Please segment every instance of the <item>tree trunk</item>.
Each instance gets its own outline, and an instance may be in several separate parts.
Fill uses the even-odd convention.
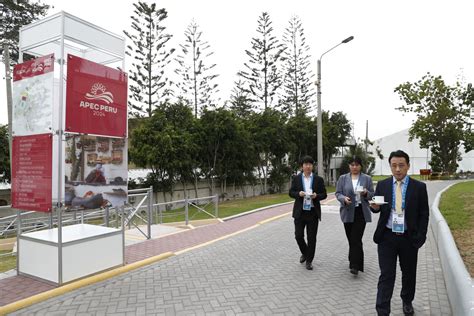
[[[151,117],[152,115],[152,88],[153,84],[152,77],[152,63],[151,59],[152,53],[152,42],[151,38],[152,34],[152,24],[153,23],[149,22],[149,39],[148,37],[149,42],[148,53],[149,53],[148,66],[149,67],[148,72],[148,76],[149,80],[148,85],[148,107],[149,115],[147,116]],[[153,18],[150,13],[148,17],[152,22]]]
[[[185,200],[188,196],[186,184],[186,181],[182,181],[183,185],[184,194],[184,198]]]
[[[263,170],[264,178],[264,193],[262,194],[266,194],[267,192],[267,183],[268,167],[268,153],[265,153],[265,169]]]
[[[242,185],[241,186],[242,194],[243,198],[246,198],[246,193],[245,184],[244,184]]]
[[[262,192],[263,188],[263,184],[262,179],[263,168],[259,162],[258,170],[259,176],[260,191]],[[254,197],[255,195],[255,188],[254,190]]]
[[[198,198],[198,177],[196,173],[194,173],[194,181],[195,179],[194,183],[195,197],[196,198]]]
[[[198,92],[197,83],[196,64],[196,42],[193,37],[193,70],[194,92],[195,112],[195,116],[197,119],[198,111]]]

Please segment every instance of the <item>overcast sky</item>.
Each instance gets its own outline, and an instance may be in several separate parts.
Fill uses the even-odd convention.
[[[243,64],[247,59],[244,50],[250,48],[251,37],[256,36],[257,21],[263,10],[269,13],[277,36],[281,37],[291,17],[295,14],[301,18],[312,57],[312,69],[315,74],[317,60],[321,54],[350,35],[356,38],[349,43],[340,46],[322,58],[322,106],[324,110],[345,112],[354,125],[356,137],[365,138],[365,123],[369,120],[369,138],[374,140],[409,127],[414,116],[404,116],[394,108],[402,104],[393,90],[400,83],[419,80],[427,72],[442,76],[448,84],[453,84],[460,76],[467,82],[474,82],[474,45],[472,41],[474,1],[404,0],[388,1],[372,0],[368,1],[276,0],[269,1],[255,0],[224,1],[220,0],[170,0],[157,2],[158,6],[168,9],[168,17],[163,24],[174,37],[170,44],[175,47],[183,41],[183,32],[193,18],[200,25],[204,39],[208,41],[214,51],[222,99],[228,99],[238,71],[243,69]],[[127,0],[80,0],[48,0],[43,2],[53,5],[50,15],[62,10],[121,35],[124,29],[129,29],[133,1]],[[0,88],[0,124],[7,123],[4,71],[3,64],[0,73],[2,77]]]

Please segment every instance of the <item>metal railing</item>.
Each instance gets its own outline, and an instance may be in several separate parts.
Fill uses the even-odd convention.
[[[151,186],[150,188],[128,190],[128,194],[129,200],[132,198],[141,197],[141,200],[139,201],[137,206],[131,206],[125,207],[124,218],[124,225],[129,227],[129,230],[132,225],[141,233],[148,239],[151,239],[151,227],[153,220],[152,216],[153,194],[153,190]],[[140,227],[140,223],[145,223],[147,226],[147,233],[143,232]],[[141,208],[146,208],[146,219],[142,217],[143,213],[139,212]],[[139,220],[137,223],[137,219]]]
[[[62,215],[62,222],[64,225],[80,223],[91,223],[109,227],[115,222],[115,227],[118,227],[120,223],[120,213],[118,208],[113,208],[107,207],[103,209],[83,210],[78,210],[64,211]],[[50,213],[49,215],[43,215],[43,213],[32,211],[22,212],[21,215],[22,219],[21,228],[22,233],[27,232],[32,232],[47,228],[52,228],[54,220],[57,216],[57,214]],[[18,221],[18,215],[16,214],[0,218],[0,238],[6,238],[16,236],[16,229]]]
[[[218,218],[218,195],[196,198],[188,198],[168,202],[158,203],[153,203],[153,193],[152,186],[148,188],[129,190],[128,193],[129,199],[141,198],[135,205],[129,204],[122,207],[108,207],[101,209],[84,210],[76,209],[63,211],[62,215],[62,224],[67,225],[81,223],[89,223],[97,225],[117,228],[124,224],[128,229],[135,228],[149,240],[151,237],[151,225],[156,224],[163,224],[166,218],[173,218],[173,220],[182,216],[186,225],[200,213],[203,213],[212,218]],[[57,222],[57,213],[45,213],[28,211],[0,218],[0,238],[16,237],[17,234],[18,216],[21,216],[21,233],[32,232],[48,228],[52,228],[57,225],[52,224]],[[11,206],[1,206],[0,209],[11,209]],[[146,231],[143,230],[143,224],[146,224]],[[12,254],[3,254],[2,257],[8,255]],[[208,207],[213,203],[214,207]]]
[[[169,202],[159,203],[153,205],[156,216],[159,220],[159,223],[162,224],[164,215],[163,213],[167,211],[167,209],[173,209],[172,206],[179,204],[184,204],[184,210],[181,212],[174,212],[169,216],[184,215],[184,220],[186,225],[189,225],[189,221],[193,219],[198,214],[201,212],[206,214],[213,218],[218,218],[218,195],[205,197],[197,198],[186,198],[182,200],[178,200]],[[214,215],[206,210],[206,207],[212,203],[214,203]],[[191,217],[189,216],[191,207],[197,210]],[[209,201],[206,203],[200,203],[204,201]]]

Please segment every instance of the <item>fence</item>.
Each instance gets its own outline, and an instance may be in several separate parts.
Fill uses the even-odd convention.
[[[211,218],[218,218],[218,202],[219,198],[217,195],[198,198],[190,198],[162,203],[153,203],[153,194],[152,186],[148,188],[129,190],[129,200],[135,200],[134,204],[128,204],[122,207],[107,207],[102,209],[84,210],[77,209],[65,211],[61,214],[61,222],[63,226],[81,223],[88,223],[103,226],[119,228],[123,225],[129,229],[135,228],[148,239],[152,238],[151,229],[151,225],[182,219],[186,225],[200,214],[204,214]],[[30,211],[0,218],[0,238],[13,238],[19,234],[54,228],[56,223],[58,214],[53,212],[49,213],[45,213]],[[15,250],[0,255],[0,260],[5,257],[15,255]],[[8,209],[12,206],[2,206],[0,209]],[[19,216],[21,216],[21,224],[18,228]],[[146,230],[142,229],[145,224]]]

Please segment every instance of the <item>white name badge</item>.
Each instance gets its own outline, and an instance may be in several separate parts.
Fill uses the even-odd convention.
[[[307,194],[306,194],[304,198],[303,205],[303,210],[310,211],[311,209],[311,196]]]
[[[396,210],[392,210],[392,232],[397,233],[404,233],[405,229],[404,228],[404,212],[400,213],[402,214],[398,214],[394,211]]]

